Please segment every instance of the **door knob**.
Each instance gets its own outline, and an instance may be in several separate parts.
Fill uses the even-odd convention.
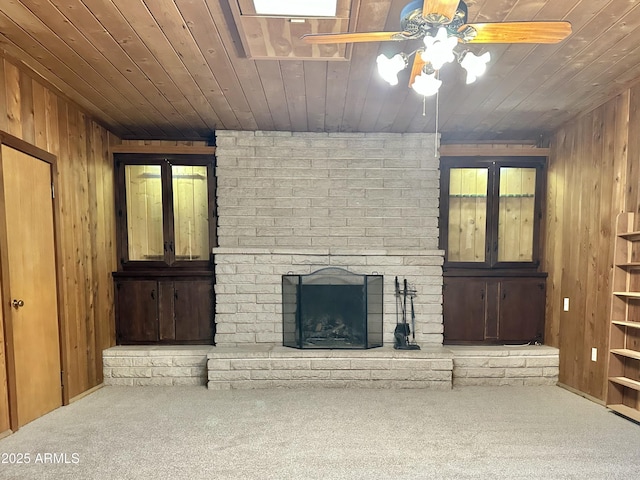
[[[24,306],[24,302],[21,298],[20,300],[14,299],[12,302],[12,306],[17,309]]]

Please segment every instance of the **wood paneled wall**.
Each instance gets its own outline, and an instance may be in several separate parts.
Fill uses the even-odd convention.
[[[112,271],[116,270],[113,170],[109,149],[110,144],[120,143],[119,139],[92,120],[75,106],[35,79],[11,61],[0,56],[0,129],[51,153],[57,156],[57,190],[58,206],[57,216],[60,243],[58,247],[63,298],[61,309],[63,335],[65,399],[73,398],[102,382],[102,350],[115,344],[115,333]],[[2,390],[3,378],[0,372],[0,403],[7,397]],[[0,368],[2,363],[3,353],[0,349]]]
[[[623,211],[638,211],[640,204],[638,197],[640,142],[639,132],[640,86],[626,91],[593,111],[576,119],[557,131],[552,140],[549,160],[543,264],[542,269],[548,272],[545,343],[561,348],[559,382],[603,401],[606,391],[606,373],[613,252],[616,215]],[[569,311],[563,311],[563,298],[569,298]],[[592,348],[597,348],[597,361],[591,361]]]

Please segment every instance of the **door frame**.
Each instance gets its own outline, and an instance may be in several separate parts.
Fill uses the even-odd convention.
[[[68,383],[68,357],[64,340],[66,336],[66,320],[62,315],[63,289],[61,259],[61,244],[59,223],[60,217],[60,207],[57,192],[57,156],[3,131],[0,131],[0,146],[5,145],[42,161],[50,165],[53,193],[52,206],[54,233],[54,248],[55,256],[54,260],[57,284],[56,290],[59,336],[58,340],[60,355],[62,394],[61,404],[69,405],[69,393],[65,387]],[[14,433],[18,428],[18,417],[17,406],[15,356],[13,341],[13,328],[9,289],[10,282],[7,247],[8,240],[4,207],[0,211],[0,273],[5,340],[5,354],[6,358],[10,427]],[[0,167],[0,204],[5,205],[5,195],[2,169]],[[2,154],[0,149],[0,160]]]

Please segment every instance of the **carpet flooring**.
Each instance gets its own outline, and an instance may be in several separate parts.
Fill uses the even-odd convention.
[[[210,391],[203,387],[105,387],[86,397],[34,421],[0,441],[0,479],[472,479],[640,479],[640,426],[590,401],[558,387],[463,387],[448,391],[340,389]],[[16,463],[21,455],[24,463]]]

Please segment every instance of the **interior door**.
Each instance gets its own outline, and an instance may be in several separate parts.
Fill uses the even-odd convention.
[[[17,424],[21,426],[62,405],[60,354],[55,255],[51,167],[48,163],[2,144],[1,151],[1,164],[5,206],[6,257],[8,265],[8,285],[12,338],[8,339],[12,344],[15,374],[15,399],[17,406]]]

